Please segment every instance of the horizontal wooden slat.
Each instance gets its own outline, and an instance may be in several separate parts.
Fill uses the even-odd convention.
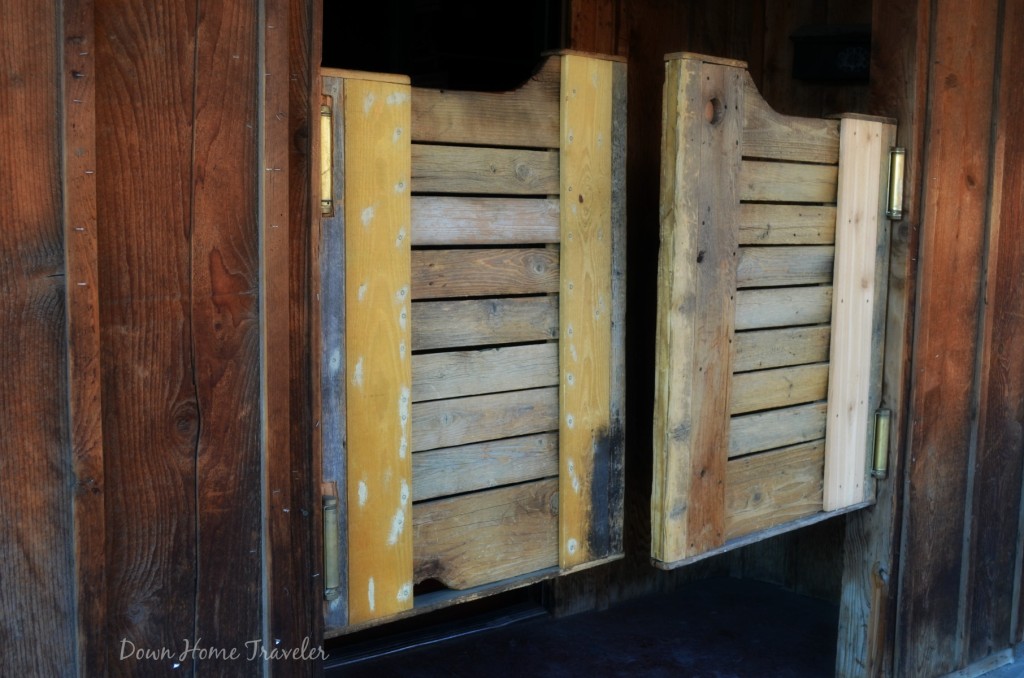
[[[734,372],[738,372],[828,361],[829,354],[830,326],[818,326],[737,332],[734,341],[735,352],[733,366]]]
[[[826,323],[831,319],[832,289],[829,285],[815,287],[743,290],[736,293],[736,330],[742,330]]]
[[[482,198],[460,197],[417,196],[412,198],[412,245],[483,245],[553,243],[559,243],[559,200],[544,198]]]
[[[421,301],[412,303],[412,350],[421,350],[516,343],[558,339],[558,296],[527,298],[500,298],[444,301]]]
[[[822,402],[753,414],[740,415],[732,418],[730,427],[729,450],[729,459],[756,452],[824,438],[826,419],[826,404]]]
[[[414,299],[555,293],[559,287],[559,263],[558,250],[553,248],[414,250],[412,254],[412,279],[411,292]]]
[[[470,443],[551,431],[558,429],[558,387],[545,388],[420,403],[412,408],[412,452],[463,445]]]
[[[726,486],[726,538],[732,539],[819,512],[822,508],[822,487],[824,456],[824,442],[819,440],[762,454],[731,460],[727,463]]]
[[[739,227],[737,237],[739,245],[831,245],[835,242],[836,206],[824,205],[788,205],[753,203],[743,203],[739,210]]]
[[[787,202],[796,203],[834,203],[837,195],[837,185],[838,169],[835,165],[816,165],[779,162],[743,161],[739,179],[739,192],[741,201]]]
[[[803,161],[807,162],[838,163],[839,145],[839,121],[786,116],[776,113],[764,100],[749,75],[747,75],[742,144],[742,154],[746,157]]]
[[[791,406],[825,399],[827,393],[828,375],[829,367],[827,363],[814,364],[745,373],[734,375],[732,386],[731,414],[735,415],[754,411]]]
[[[412,191],[424,193],[494,194],[499,195],[557,195],[559,190],[558,152],[478,147],[442,146],[414,144],[412,148]]]
[[[766,287],[817,284],[831,282],[833,270],[834,246],[807,246],[775,247],[744,247],[740,249],[737,273],[737,287]]]
[[[560,58],[552,57],[547,60],[542,67],[526,84],[514,91],[497,93],[412,88],[412,141],[502,146],[557,148],[559,137],[559,106]]]
[[[464,589],[554,566],[558,563],[557,478],[538,481],[413,505],[414,580],[418,582],[434,578],[450,588]]]
[[[457,351],[414,355],[412,363],[412,398],[414,402],[558,385],[558,344],[547,343],[472,351]]]
[[[413,455],[413,501],[419,501],[558,475],[558,437],[556,433],[545,433],[417,453]]]

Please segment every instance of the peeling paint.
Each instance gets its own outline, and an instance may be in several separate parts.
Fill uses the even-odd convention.
[[[405,300],[409,293],[409,289],[408,286],[404,286],[398,290],[395,295],[397,302],[401,303]]]
[[[365,299],[368,288],[367,283],[363,283],[359,285],[357,296],[358,301],[362,302]]]
[[[387,540],[388,545],[393,546],[396,544],[404,529],[405,521],[405,509],[404,506],[397,510],[391,521],[391,529]]]
[[[364,358],[360,356],[353,369],[353,384],[356,386],[361,388],[363,385]]]
[[[399,323],[400,329],[405,330],[407,325],[408,311],[407,307],[403,306],[400,311],[399,316]]]
[[[364,226],[369,226],[375,215],[375,209],[372,205],[367,207],[362,211],[361,216],[361,221]]]
[[[396,127],[393,133],[392,140],[393,143],[398,143],[403,135],[403,129],[400,127]]]
[[[375,585],[373,577],[370,576],[368,586],[368,598],[369,608],[372,613],[375,609]]]
[[[399,231],[396,238],[395,247],[401,247],[405,240],[406,236],[406,230],[403,226]]]
[[[360,480],[358,484],[358,503],[360,507],[364,507],[368,499],[368,488],[364,480]]]
[[[411,582],[407,582],[400,587],[396,597],[399,602],[404,602],[410,599],[412,595],[413,588]]]
[[[409,99],[409,95],[405,92],[393,92],[387,96],[386,101],[387,105],[398,105],[403,103]]]
[[[375,96],[372,92],[368,93],[364,100],[364,104],[363,106],[365,114],[369,114],[372,109],[375,102]]]
[[[569,429],[573,429],[575,421],[573,415],[570,413],[566,415],[566,424]],[[570,465],[571,467],[571,462]]]
[[[399,449],[399,459],[405,459],[407,454],[408,446],[407,437],[403,435],[400,442]]]
[[[408,505],[410,498],[410,489],[407,481],[404,478],[401,483],[400,498],[400,502],[404,505]]]
[[[410,390],[407,386],[403,386],[400,393],[399,402],[399,418],[404,432],[406,426],[409,418]]]
[[[570,538],[567,542],[567,548],[569,555],[574,555],[578,548],[578,543],[576,539]]]
[[[405,342],[401,341],[399,345],[399,351],[400,359],[404,361],[406,356],[407,348]]]
[[[395,193],[402,193],[406,190],[407,182],[401,179],[399,182],[395,184],[394,189]]]

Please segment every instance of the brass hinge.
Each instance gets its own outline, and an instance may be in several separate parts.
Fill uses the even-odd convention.
[[[904,182],[905,148],[895,147],[890,150],[889,161],[888,196],[887,202],[886,215],[891,220],[900,220],[904,218],[903,200]]]
[[[321,182],[320,199],[322,216],[331,216],[333,212],[333,142],[332,108],[329,104],[322,104],[320,112],[320,172]]]
[[[886,479],[888,472],[889,442],[890,433],[891,411],[885,408],[881,408],[875,412],[874,451],[872,469],[872,476],[879,479]]]
[[[323,496],[323,530],[324,534],[323,549],[324,598],[329,601],[337,599],[341,593],[340,558],[339,547],[339,513],[338,498],[334,496]]]

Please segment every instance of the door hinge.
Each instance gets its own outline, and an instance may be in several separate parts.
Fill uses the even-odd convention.
[[[339,513],[338,498],[334,496],[323,496],[323,552],[324,598],[329,601],[337,599],[341,593],[341,587],[339,541]]]
[[[904,218],[903,198],[904,184],[905,148],[895,147],[890,150],[889,161],[888,194],[886,212],[887,219],[900,220]]]
[[[881,408],[875,412],[874,451],[872,469],[872,476],[878,479],[885,479],[888,474],[889,440],[890,434],[891,411],[885,408]]]
[[[333,140],[332,107],[327,104],[322,104],[320,111],[320,198],[322,216],[331,216],[333,212]]]

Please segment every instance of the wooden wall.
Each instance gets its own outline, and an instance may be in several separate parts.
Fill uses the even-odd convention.
[[[1024,174],[1024,128],[1019,117],[1024,81],[1021,69],[1024,10],[1019,3],[994,0],[960,3],[905,0],[875,6],[876,26],[914,26],[913,32],[885,28],[876,37],[872,107],[900,117],[902,138],[911,160],[907,191],[910,213],[904,224],[908,250],[906,307],[914,325],[906,329],[912,357],[903,379],[908,393],[901,447],[905,469],[902,495],[892,502],[893,518],[877,525],[900,542],[898,590],[885,623],[894,664],[883,668],[894,675],[941,675],[974,664],[1021,641],[1022,480],[1024,476],[1024,352],[1021,341],[1024,313]]]
[[[6,565],[0,607],[5,648],[0,663],[4,675],[160,675],[185,670],[220,675],[255,675],[263,662],[221,661],[186,652],[185,642],[248,655],[257,641],[269,648],[298,649],[306,636],[316,646],[310,475],[307,304],[310,203],[308,122],[318,19],[309,0],[251,2],[236,0],[164,3],[81,0],[45,3],[19,0],[4,3],[2,138],[2,248],[3,387],[0,391],[2,531],[0,557]],[[310,662],[270,661],[276,673],[306,673]],[[132,649],[170,653],[158,660],[134,657]]]

